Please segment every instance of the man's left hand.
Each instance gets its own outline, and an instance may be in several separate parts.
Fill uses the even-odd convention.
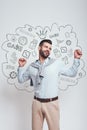
[[[79,59],[80,59],[82,55],[82,51],[79,49],[78,49],[74,51],[74,58]]]

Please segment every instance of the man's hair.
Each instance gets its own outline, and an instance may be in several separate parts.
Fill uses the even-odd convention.
[[[39,44],[39,46],[41,46],[45,43],[43,42],[46,42],[52,45],[52,41],[49,39],[46,39],[42,40]]]

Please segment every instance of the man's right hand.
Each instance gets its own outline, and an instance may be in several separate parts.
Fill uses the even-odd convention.
[[[26,63],[27,62],[24,58],[20,58],[18,62],[19,63],[19,67],[23,67]]]

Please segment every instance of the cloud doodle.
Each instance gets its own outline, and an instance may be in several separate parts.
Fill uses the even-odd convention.
[[[28,63],[29,64],[38,58],[38,54],[37,50],[39,42],[44,39],[46,38],[51,39],[53,43],[53,47],[51,55],[51,57],[61,59],[65,64],[68,67],[72,64],[73,60],[73,54],[74,50],[78,48],[81,50],[83,49],[78,45],[78,40],[76,34],[73,30],[73,27],[70,25],[62,26],[58,26],[58,25],[54,23],[51,27],[46,26],[44,27],[39,26],[35,27],[33,27],[30,25],[26,25],[23,27],[19,27],[16,29],[14,34],[8,34],[6,35],[6,39],[4,43],[2,43],[2,48],[6,53],[6,62],[2,63],[3,73],[6,76],[7,80],[8,83],[13,85],[19,90],[27,91],[30,92],[34,91],[34,88],[29,85],[30,83],[30,81],[28,81],[22,84],[18,83],[17,77],[18,61],[19,58],[22,57],[26,59]],[[77,74],[74,78],[62,76],[61,74],[59,84],[59,89],[64,90],[68,89],[69,86],[73,86],[77,84],[80,78],[84,77],[86,74],[85,70],[84,69],[85,64],[83,59],[81,59],[81,63]]]

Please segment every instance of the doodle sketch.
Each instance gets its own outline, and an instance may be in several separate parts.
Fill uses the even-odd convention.
[[[26,25],[23,27],[19,27],[16,29],[14,34],[8,34],[7,33],[5,42],[2,43],[2,48],[6,53],[6,62],[4,63],[2,63],[3,74],[6,76],[7,80],[8,83],[13,85],[19,90],[24,90],[30,92],[34,91],[34,88],[30,86],[30,81],[28,81],[22,84],[18,83],[17,77],[18,59],[21,57],[25,58],[29,64],[33,61],[35,61],[36,60],[38,55],[37,48],[40,41],[46,38],[51,39],[53,43],[53,47],[51,55],[54,58],[58,58],[62,60],[65,64],[67,68],[68,67],[72,64],[73,60],[73,53],[75,49],[79,49],[81,50],[83,49],[79,46],[78,39],[75,32],[73,31],[73,27],[70,25],[62,26],[58,26],[58,25],[54,23],[51,27],[46,26],[44,27],[39,26],[35,27],[33,27],[30,25]],[[77,74],[76,77],[66,77],[62,75],[60,77],[59,85],[60,83],[59,89],[64,90],[68,89],[69,86],[73,86],[77,84],[80,78],[84,77],[86,74],[85,70],[84,69],[85,64],[83,59],[81,59],[81,63]]]

